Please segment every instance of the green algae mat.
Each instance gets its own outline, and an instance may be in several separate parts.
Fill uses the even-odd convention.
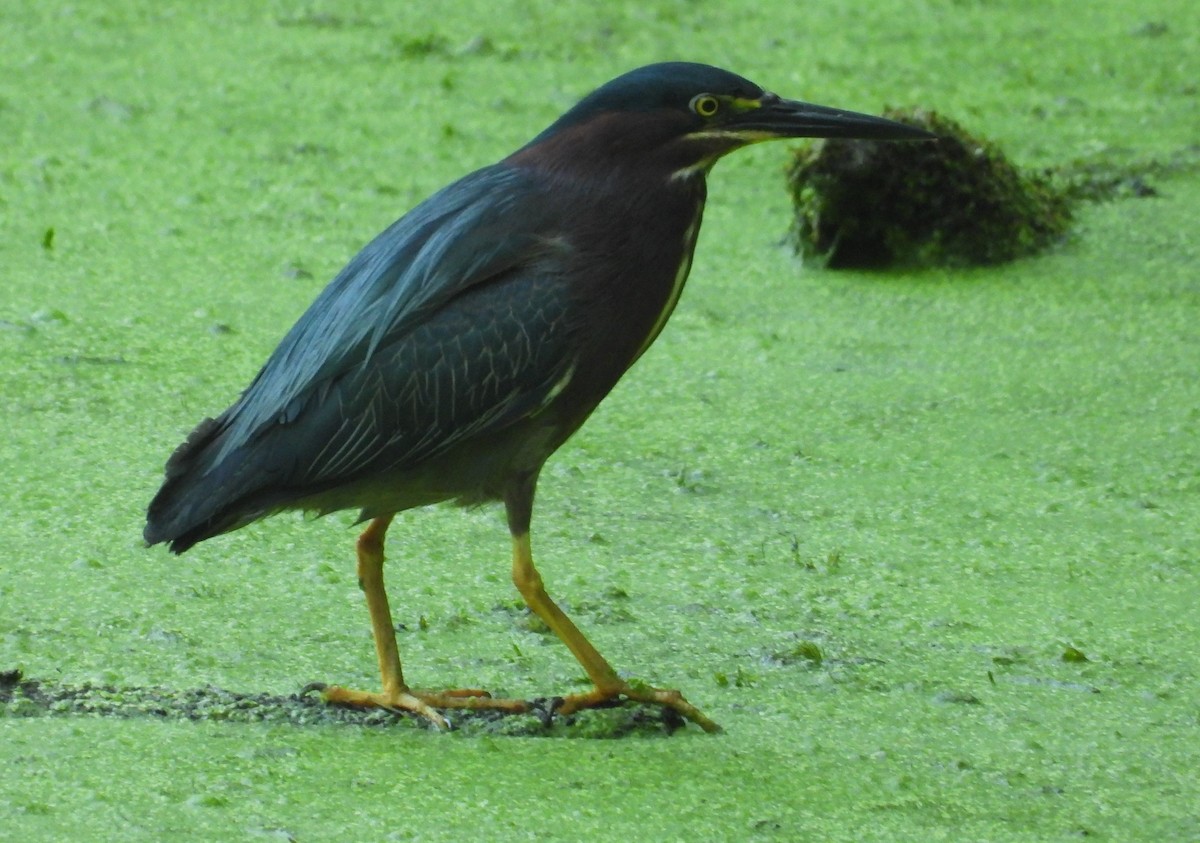
[[[386,3],[6,3],[0,10],[0,507],[0,839],[561,840],[1200,840],[1200,382],[1200,171],[1163,163],[1194,157],[1200,123],[1200,28],[1190,2],[994,3],[447,3],[432,11]],[[715,738],[630,707],[547,724],[539,717],[465,718],[447,735],[410,719],[326,709],[299,692],[311,681],[373,687],[376,661],[354,571],[352,518],[281,516],[174,556],[141,547],[142,514],[170,450],[197,420],[225,407],[323,285],[366,240],[440,185],[511,152],[592,87],[639,63],[679,58],[718,63],[790,96],[865,111],[919,105],[955,117],[1028,168],[1148,163],[1144,185],[1080,207],[1068,238],[1039,256],[988,269],[856,274],[802,267],[783,244],[791,224],[784,143],[746,150],[718,165],[690,284],[666,332],[578,435],[546,465],[533,530],[546,582],[619,669],[645,682],[676,686],[726,729]],[[572,657],[521,609],[508,577],[508,537],[499,511],[436,508],[404,514],[392,528],[388,579],[407,673],[421,686],[469,685],[532,699],[582,688]]]

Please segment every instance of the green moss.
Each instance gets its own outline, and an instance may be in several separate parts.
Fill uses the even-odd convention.
[[[1077,648],[1068,645],[1064,649],[1061,656],[1062,661],[1070,663],[1083,663],[1091,661],[1085,653]]]
[[[818,666],[824,661],[824,654],[817,643],[810,641],[799,641],[789,647],[773,653],[771,657],[772,661],[782,665],[789,665],[799,663],[807,663],[813,666]]]
[[[1071,206],[1062,190],[1045,174],[1021,172],[994,143],[972,135],[956,122],[931,110],[886,110],[885,115],[940,135],[936,142],[891,143],[861,140],[833,139],[800,148],[794,154],[787,176],[796,212],[790,238],[802,258],[834,268],[875,268],[889,266],[966,266],[996,264],[1031,254],[1059,240],[1066,233],[1072,218]]]

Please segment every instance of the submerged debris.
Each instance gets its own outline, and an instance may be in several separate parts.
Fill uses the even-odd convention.
[[[1159,189],[1151,183],[1152,179],[1167,178],[1200,170],[1200,144],[1192,144],[1160,156],[1128,159],[1120,150],[1105,150],[1087,159],[1079,160],[1051,169],[1052,177],[1070,201],[1104,201],[1120,198],[1142,198],[1159,196]]]
[[[234,692],[214,687],[175,689],[156,687],[125,687],[89,682],[69,684],[26,678],[19,669],[0,671],[0,718],[75,716],[288,724],[299,727],[339,725],[390,727],[402,724],[421,729],[431,728],[423,719],[377,709],[363,710],[326,704],[317,696],[301,692],[291,695]],[[471,735],[545,736],[583,738],[617,738],[627,736],[659,736],[671,734],[684,724],[676,712],[631,705],[585,711],[561,718],[550,713],[550,700],[538,700],[529,714],[513,714],[495,710],[461,710],[448,713],[457,733]]]
[[[981,265],[1000,263],[1038,251],[1064,236],[1072,219],[1070,201],[1048,174],[1021,173],[993,143],[968,134],[959,124],[930,110],[886,110],[886,117],[936,133],[940,139],[932,142],[892,143],[834,138],[796,150],[787,175],[796,211],[790,238],[801,257],[831,268],[880,268],[888,266]]]

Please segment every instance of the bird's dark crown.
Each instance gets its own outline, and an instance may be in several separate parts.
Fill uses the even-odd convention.
[[[660,111],[687,112],[698,95],[707,94],[739,100],[756,101],[766,93],[760,86],[736,74],[704,64],[687,62],[663,62],[640,67],[615,78],[589,94],[564,114],[534,140],[534,144],[605,114],[618,113],[634,114]],[[703,121],[697,117],[697,124]]]
[[[667,62],[645,66],[626,73],[610,81],[588,95],[558,121],[561,126],[585,121],[599,113],[615,111],[634,112],[686,109],[696,95],[705,93],[751,100],[757,100],[764,92],[758,85],[736,74],[708,65],[684,62]]]
[[[760,108],[765,103],[779,100],[758,85],[733,73],[700,63],[666,62],[641,67],[621,75],[593,91],[510,158],[510,162],[536,161],[540,167],[573,166],[582,159],[594,164],[603,159],[610,165],[654,166],[669,173],[688,171],[700,162],[712,163],[718,156],[748,142],[733,129],[720,131],[735,115]]]

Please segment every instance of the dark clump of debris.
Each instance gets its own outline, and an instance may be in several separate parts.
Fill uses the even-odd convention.
[[[379,709],[358,709],[327,704],[309,691],[319,685],[309,685],[295,694],[241,693],[210,686],[185,689],[125,686],[91,682],[71,684],[25,677],[20,669],[0,670],[0,718],[67,717],[75,716],[161,720],[283,724],[299,727],[321,727],[339,725],[385,728],[403,724],[413,728],[432,729],[424,719]],[[553,699],[538,699],[529,713],[517,714],[487,710],[456,710],[451,714],[454,731],[464,735],[493,736],[596,738],[618,738],[628,736],[668,736],[684,726],[682,718],[671,709],[650,710],[638,705],[583,712],[563,717],[554,715]]]
[[[938,134],[937,141],[899,143],[831,138],[796,151],[787,175],[796,210],[790,238],[802,259],[832,268],[861,268],[990,265],[1029,255],[1063,238],[1072,220],[1071,200],[1049,173],[1024,173],[1012,164],[994,144],[966,132],[959,124],[937,113],[921,109],[889,109],[885,116]]]

